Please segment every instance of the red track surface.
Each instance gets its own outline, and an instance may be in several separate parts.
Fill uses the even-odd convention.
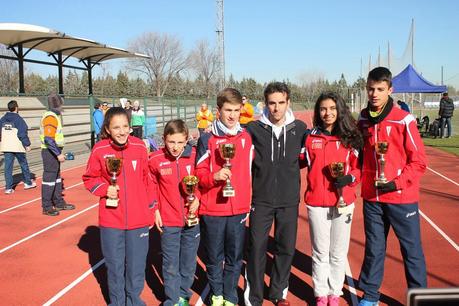
[[[103,305],[106,292],[105,269],[103,265],[93,271],[88,270],[102,260],[97,223],[97,199],[89,194],[80,183],[84,167],[64,171],[66,200],[77,205],[77,210],[63,212],[56,219],[41,215],[40,188],[24,191],[20,185],[13,195],[0,194],[0,295],[2,305],[36,305],[46,303],[70,284],[75,283],[55,300],[54,305]],[[459,212],[459,158],[431,148],[426,148],[429,159],[429,168],[452,180],[451,182],[428,169],[422,180],[420,208],[422,212],[452,240],[452,245],[424,218],[420,218],[424,250],[427,262],[429,287],[446,287],[459,286],[459,250],[456,245],[459,240],[459,230],[456,223]],[[309,233],[305,206],[301,203],[297,249],[292,269],[289,291],[289,298],[294,306],[313,302]],[[399,247],[394,235],[390,232],[387,250],[386,267],[381,300],[383,305],[405,304],[406,286]],[[158,305],[163,296],[161,282],[159,236],[155,230],[151,230],[149,259],[146,284],[142,296],[148,305]],[[350,273],[348,279],[352,287],[356,286],[364,251],[364,237],[361,201],[357,201],[349,254]],[[197,303],[201,294],[206,291],[207,284],[204,266],[200,260],[196,272],[192,302]],[[354,298],[346,288],[341,303],[352,305]],[[310,125],[310,114],[303,113],[298,115]],[[28,201],[32,202],[7,211],[3,211]],[[241,276],[240,283],[240,294],[242,294],[243,281]],[[40,233],[44,229],[59,222],[63,222]],[[76,281],[87,271],[87,275]],[[268,268],[271,263],[268,259]]]

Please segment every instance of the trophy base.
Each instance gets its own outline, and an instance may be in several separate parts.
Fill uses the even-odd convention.
[[[119,199],[112,199],[108,198],[106,201],[106,207],[110,207],[114,208],[118,207],[118,205]]]
[[[351,212],[351,208],[350,210],[349,206],[337,206],[337,210],[338,214],[342,215],[343,214],[347,214]]]
[[[224,189],[223,192],[223,197],[234,197],[235,195],[235,190],[233,189]]]
[[[384,185],[389,181],[386,179],[379,179],[375,181],[375,185],[376,187]]]
[[[199,224],[199,219],[197,218],[193,218],[195,219],[187,219],[186,221],[186,225],[189,227],[191,227]]]

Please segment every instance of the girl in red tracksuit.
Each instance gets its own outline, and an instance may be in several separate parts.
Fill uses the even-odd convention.
[[[312,275],[316,304],[320,306],[333,306],[338,305],[343,285],[345,274],[345,266],[349,243],[352,218],[356,196],[354,187],[358,184],[360,177],[360,168],[358,159],[359,151],[362,147],[363,140],[355,122],[344,101],[340,96],[334,93],[322,93],[316,102],[314,112],[314,128],[310,132],[305,141],[305,157],[308,163],[307,188],[304,198],[308,208],[309,223],[312,248]],[[329,165],[334,162],[344,162],[344,176],[334,179],[330,173]],[[347,207],[338,211],[337,204],[339,197],[338,188],[342,189],[342,196]]]
[[[169,121],[165,127],[163,136],[166,147],[151,154],[149,160],[149,166],[157,190],[158,208],[155,213],[155,222],[158,229],[161,233],[161,244],[163,260],[162,269],[166,299],[164,306],[175,305],[185,306],[189,304],[189,300],[192,294],[190,288],[193,282],[196,265],[197,252],[200,240],[200,229],[199,225],[188,226],[186,221],[190,214],[196,214],[199,206],[199,192],[197,188],[195,198],[190,205],[187,201],[187,195],[182,186],[182,181],[185,176],[194,175],[194,167],[196,156],[196,149],[187,143],[189,134],[187,126],[183,120],[178,119]]]
[[[146,259],[149,243],[149,227],[152,223],[153,195],[154,190],[149,173],[147,150],[144,143],[139,139],[129,136],[130,129],[127,113],[123,108],[115,107],[107,111],[103,124],[101,134],[102,140],[95,145],[91,153],[83,179],[85,187],[93,194],[100,197],[99,204],[99,221],[101,244],[106,266],[110,301],[110,305],[146,305],[139,297],[144,287]],[[121,172],[117,176],[116,187],[110,184],[111,173],[107,169],[105,160],[110,157],[122,158]],[[119,198],[117,206],[106,206],[107,198]]]

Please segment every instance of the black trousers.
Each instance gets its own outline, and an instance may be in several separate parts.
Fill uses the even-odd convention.
[[[132,136],[134,136],[140,139],[144,138],[143,137],[143,126],[132,126]]]
[[[274,262],[270,279],[269,300],[275,300],[285,298],[288,290],[292,260],[295,253],[298,219],[298,205],[288,207],[276,208],[258,205],[253,205],[250,216],[249,241],[249,252],[247,260],[246,286],[245,291],[246,305],[263,305],[264,276],[266,264],[266,255],[269,237],[269,233],[274,220]]]
[[[62,180],[60,174],[60,163],[56,156],[47,149],[42,149],[41,153],[43,164],[42,192],[42,206],[43,210],[48,210],[52,208],[52,206],[62,206],[66,204],[62,196]]]

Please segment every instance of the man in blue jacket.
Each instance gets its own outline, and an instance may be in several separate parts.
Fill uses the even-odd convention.
[[[14,192],[13,185],[13,170],[14,158],[17,159],[21,168],[24,179],[24,189],[36,188],[36,183],[31,180],[31,176],[26,157],[25,152],[29,152],[31,144],[27,133],[28,127],[25,121],[18,113],[18,103],[13,100],[8,103],[8,111],[0,120],[0,141],[1,139],[0,151],[4,152],[5,174],[5,179],[6,185],[5,194],[11,194]]]

